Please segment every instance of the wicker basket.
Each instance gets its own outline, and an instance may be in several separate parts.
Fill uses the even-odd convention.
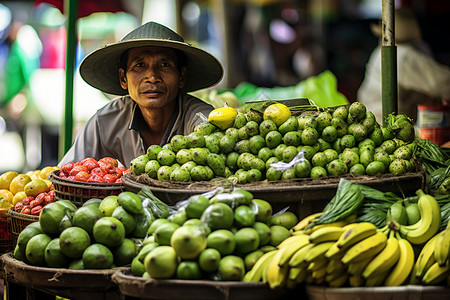
[[[86,201],[93,198],[97,198],[102,199],[107,196],[120,194],[123,191],[125,191],[124,185],[117,183],[109,183],[81,182],[70,180],[63,178],[59,177],[59,170],[57,170],[52,172],[50,176],[50,180],[53,184],[55,195],[58,200],[66,200],[70,201],[76,205],[76,206],[81,207],[84,203]]]
[[[22,231],[25,228],[30,224],[34,222],[39,221],[39,217],[38,215],[34,215],[22,214],[23,213],[16,212],[11,209],[9,211],[8,209],[8,214],[11,218],[11,223],[12,233],[15,235],[19,235]]]
[[[11,224],[12,224],[11,218],[6,210],[0,210],[0,252],[1,254],[6,253],[13,251],[17,240],[17,236],[13,233]]]

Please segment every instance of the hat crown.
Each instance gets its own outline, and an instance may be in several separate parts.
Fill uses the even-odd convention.
[[[160,24],[153,22],[148,22],[138,27],[134,30],[129,33],[124,37],[123,37],[121,41],[125,41],[141,39],[150,39],[169,40],[181,42],[184,42],[184,39],[178,34],[167,27],[163,26]]]

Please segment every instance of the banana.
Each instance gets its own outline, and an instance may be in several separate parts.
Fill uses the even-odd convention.
[[[388,270],[377,274],[376,274],[368,278],[366,278],[365,285],[367,287],[381,286],[384,282],[390,270]]]
[[[312,271],[312,277],[315,279],[319,279],[323,278],[324,279],[326,275],[326,265],[325,265],[320,268],[316,270]]]
[[[423,276],[429,267],[435,262],[434,251],[438,235],[436,235],[430,239],[423,247],[418,256],[415,265],[415,275],[412,275],[415,277],[420,280]]]
[[[422,279],[422,284],[427,285],[437,285],[445,281],[449,275],[450,273],[450,263],[448,262],[443,266],[441,266],[436,262],[428,269]]]
[[[324,243],[314,244],[315,245],[306,255],[304,259],[304,261],[308,264],[318,259],[325,258],[325,252],[335,243],[333,242],[322,242]]]
[[[384,248],[380,253],[376,255],[373,259],[367,266],[363,272],[363,277],[366,278],[385,272],[392,268],[396,263],[400,257],[400,253],[399,244],[394,231],[391,231],[387,240],[386,246]]]
[[[308,264],[306,269],[308,270],[306,271],[311,271],[311,272],[321,268],[328,263],[328,261],[327,259],[323,257],[315,260]]]
[[[332,281],[336,279],[342,275],[344,273],[346,273],[346,267],[339,262],[339,264],[340,265],[334,266],[330,268],[330,264],[327,265],[326,272],[326,276],[325,281],[328,282]],[[332,269],[332,271],[329,270]]]
[[[355,223],[349,226],[347,230],[343,232],[337,242],[337,247],[341,249],[346,249],[359,242],[371,236],[376,234],[377,230],[376,226],[374,224],[367,222],[363,222],[359,223]]]
[[[288,277],[289,267],[288,265],[284,265],[283,267],[280,267],[279,262],[280,259],[283,254],[283,252],[279,250],[275,254],[265,270],[267,274],[267,284],[268,282],[270,288],[273,289],[277,288],[282,287],[284,286],[286,282]]]
[[[309,244],[307,245],[295,252],[289,261],[288,265],[292,268],[298,267],[304,265],[306,265],[304,261],[304,259],[307,254],[310,250],[312,248],[316,245],[314,244]]]
[[[337,241],[344,230],[343,227],[331,226],[327,226],[329,227],[325,227],[318,229],[309,235],[309,241],[312,243],[319,243],[331,241]]]
[[[310,235],[319,229],[329,227],[343,227],[349,224],[347,221],[343,220],[342,221],[338,221],[330,223],[315,225],[309,228],[306,228],[304,231],[305,233]]]
[[[332,274],[338,272],[339,272],[342,270],[346,270],[346,266],[343,265],[340,260],[341,260],[341,258],[337,258],[337,259],[328,260],[327,267],[327,274]]]
[[[364,285],[364,278],[360,275],[350,275],[348,278],[349,283],[351,287],[360,287]]]
[[[265,269],[274,256],[279,250],[273,250],[263,254],[256,262],[252,268],[245,274],[242,281],[247,282],[258,282],[262,280],[262,275]]]
[[[408,221],[408,225],[411,225],[417,223],[420,219],[420,212],[417,203],[411,203],[406,199],[404,199],[404,203],[406,208],[407,219]]]
[[[371,261],[373,258],[374,257],[370,257],[366,259],[365,260],[358,262],[349,263],[347,267],[347,272],[351,275],[357,275],[362,276],[363,271],[364,271],[367,266]]]
[[[304,239],[308,240],[309,236],[310,235],[307,235],[302,232],[303,233],[295,234],[297,235],[292,235],[283,240],[281,243],[276,246],[276,248],[280,249],[286,247],[291,247],[289,246],[294,245],[297,243],[302,243]]]
[[[400,226],[400,233],[413,244],[422,244],[426,242],[435,235],[438,231],[440,226],[441,220],[440,207],[438,203],[434,197],[430,195],[427,195],[420,189],[415,193],[419,196],[418,205],[421,217],[419,221],[412,225]]]
[[[319,213],[314,213],[310,215],[307,216],[298,222],[292,229],[292,231],[299,231],[303,230],[311,223],[323,213],[324,212],[317,212]]]
[[[380,231],[375,234],[366,238],[359,242],[355,244],[348,249],[346,253],[341,260],[342,264],[347,264],[353,262],[357,262],[362,261],[370,257],[372,257],[379,253],[386,245],[387,241],[387,237],[385,233]]]
[[[344,253],[344,249],[339,248],[338,246],[338,242],[335,242],[327,251],[325,254],[325,257],[330,260],[335,258],[338,257],[342,257],[342,253]]]
[[[305,271],[305,269],[303,268],[297,267],[299,268],[290,268],[288,274],[288,278],[289,280],[293,280],[295,281],[297,277],[301,272]]]
[[[394,267],[389,274],[385,280],[384,285],[387,286],[399,286],[403,284],[410,274],[413,268],[414,264],[414,251],[412,246],[408,240],[401,238],[399,234],[397,234],[398,241],[400,253],[399,259]]]
[[[296,252],[300,249],[309,244],[310,244],[308,235],[296,235],[288,238],[281,243],[278,248],[283,252],[280,259],[279,264],[281,266],[283,266],[288,263],[291,258],[294,254]],[[290,240],[287,242],[285,241]]]
[[[328,285],[331,287],[340,287],[344,286],[346,282],[347,282],[349,278],[348,274],[344,272],[345,273],[341,274],[342,275],[333,280],[328,282]]]
[[[450,222],[449,222],[446,228],[441,232],[438,235],[435,246],[434,253],[435,260],[437,261],[440,266],[444,266],[448,260],[450,255]]]

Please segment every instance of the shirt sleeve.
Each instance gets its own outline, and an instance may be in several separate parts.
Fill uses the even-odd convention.
[[[185,118],[184,135],[188,135],[188,134],[193,132],[195,127],[196,126],[201,123],[208,121],[208,116],[213,108],[212,106],[198,99],[194,98],[195,100],[190,102],[186,110],[185,114]]]
[[[423,54],[409,47],[404,49],[399,48],[398,55],[399,62],[398,63],[398,84],[406,89],[414,90],[430,96],[442,99],[450,99],[450,68],[435,61],[433,58]]]

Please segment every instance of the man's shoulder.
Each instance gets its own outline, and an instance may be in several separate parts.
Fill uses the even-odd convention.
[[[203,109],[211,109],[212,111],[213,107],[211,105],[198,98],[194,96],[189,94],[184,94],[186,95],[182,96],[182,102],[184,107],[189,107],[192,105],[194,105]]]
[[[97,116],[101,116],[108,115],[112,113],[123,112],[128,111],[133,109],[133,104],[134,102],[127,96],[121,96],[113,99],[108,103],[97,111]]]

